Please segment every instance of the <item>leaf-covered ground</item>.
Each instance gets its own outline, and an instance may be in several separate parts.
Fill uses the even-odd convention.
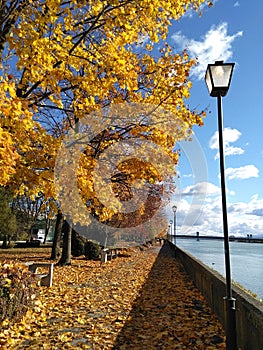
[[[14,326],[4,323],[0,332],[0,348],[5,349],[54,349],[135,350],[139,349],[148,350],[155,349],[172,350],[179,349],[194,350],[225,349],[225,336],[221,325],[214,316],[202,297],[182,268],[173,258],[169,256],[168,247],[163,247],[159,253],[159,248],[155,247],[142,251],[134,250],[130,257],[119,257],[100,266],[100,262],[74,259],[71,266],[59,267],[55,268],[53,284],[51,288],[39,287],[39,297],[34,309],[28,311],[22,321]],[[38,257],[31,254],[30,259]]]

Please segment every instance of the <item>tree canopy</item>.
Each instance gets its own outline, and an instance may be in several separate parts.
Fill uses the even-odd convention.
[[[146,184],[152,199],[159,202],[164,183],[174,175],[174,167],[167,167],[168,161],[162,166],[162,154],[153,148],[147,153],[147,148],[150,143],[163,149],[164,158],[168,156],[174,165],[178,160],[178,155],[172,151],[176,141],[189,137],[193,124],[202,125],[203,111],[191,111],[185,101],[190,95],[189,71],[196,61],[188,57],[187,51],[175,53],[165,40],[172,20],[178,20],[190,9],[197,10],[205,0],[112,0],[105,1],[91,0],[5,0],[0,2],[0,139],[1,185],[8,186],[18,194],[38,195],[40,191],[47,198],[59,199],[61,190],[69,198],[70,214],[75,211],[71,196],[70,176],[76,176],[80,196],[87,210],[102,221],[117,220],[120,202],[127,202],[132,196],[132,184],[137,181],[139,190]],[[91,136],[82,147],[79,159],[74,152],[72,158],[77,157],[75,175],[69,172],[59,174],[67,185],[63,188],[54,186],[54,173],[56,166],[69,142],[77,139],[79,144],[87,133]],[[104,185],[99,186],[99,199],[94,182],[102,184],[106,182],[102,171],[116,153],[116,147],[119,142],[124,152],[131,147],[130,140],[137,145],[136,154],[129,160],[122,156],[111,176],[111,190],[104,190]],[[117,198],[115,207],[108,208],[103,202],[108,195]],[[98,162],[107,150],[108,154],[107,162],[102,162],[103,167],[99,168]],[[140,214],[146,213],[145,202],[138,210]],[[112,118],[113,106],[125,106],[118,109]],[[70,162],[66,156],[66,165]],[[144,184],[139,183],[143,178]]]

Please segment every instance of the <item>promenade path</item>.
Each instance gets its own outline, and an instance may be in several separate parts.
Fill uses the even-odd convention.
[[[21,322],[14,326],[4,325],[0,333],[0,349],[83,349],[106,350],[172,350],[179,349],[194,350],[225,349],[225,336],[222,327],[179,263],[174,259],[168,245],[163,247],[154,247],[141,251],[136,248],[129,257],[119,257],[102,265],[97,261],[89,261],[82,259],[74,259],[71,266],[56,267],[54,274],[54,283],[52,288],[40,287],[40,293],[36,306],[30,310]],[[47,257],[39,257],[43,262]],[[33,259],[30,256],[21,260]]]

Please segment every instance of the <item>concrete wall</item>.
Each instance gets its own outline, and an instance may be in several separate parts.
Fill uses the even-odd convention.
[[[233,296],[236,300],[236,316],[237,338],[237,344],[240,349],[245,350],[263,350],[263,303],[257,300],[238,287],[232,285],[233,292]],[[187,272],[193,280],[196,286],[204,296],[214,312],[218,317],[221,323],[225,326],[225,303],[223,299],[226,295],[225,280],[220,274],[205,265],[190,254],[176,247],[176,257],[182,264]],[[174,245],[170,242],[171,249],[174,249]]]

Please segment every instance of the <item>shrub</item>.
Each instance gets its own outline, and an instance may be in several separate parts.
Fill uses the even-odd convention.
[[[1,274],[0,277],[0,321],[7,319],[13,321],[17,321],[21,319],[24,314],[25,314],[29,307],[33,306],[33,301],[35,294],[35,282],[32,276],[27,267],[21,264],[15,263],[0,263]]]
[[[101,245],[100,247],[99,243],[92,241],[86,241],[85,248],[85,257],[88,259],[93,260],[98,259],[101,251]]]
[[[84,237],[78,234],[73,234],[72,237],[72,243],[71,252],[72,256],[77,257],[83,255],[85,255],[85,245],[87,241],[88,240]]]

